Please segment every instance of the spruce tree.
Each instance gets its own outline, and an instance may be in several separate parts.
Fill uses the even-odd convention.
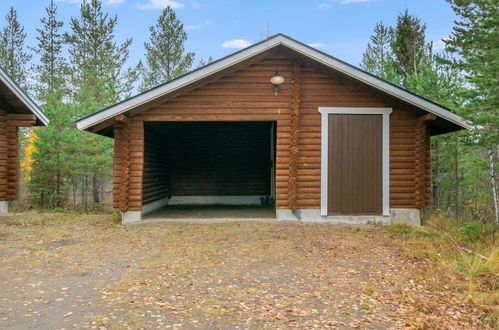
[[[398,16],[396,26],[394,30],[394,38],[391,45],[395,60],[395,63],[398,71],[401,76],[404,86],[406,86],[405,81],[406,77],[412,74],[419,74],[420,66],[428,50],[428,45],[426,44],[425,37],[426,25],[421,23],[420,19],[412,15],[411,16],[407,10]]]
[[[190,52],[185,53],[184,43],[187,39],[187,35],[182,24],[171,7],[167,7],[162,12],[155,26],[150,26],[150,37],[149,41],[144,43],[146,54],[146,59],[145,64],[141,66],[142,82],[139,88],[142,91],[147,90],[170,80],[188,72],[192,65],[194,58],[194,53]]]
[[[26,69],[28,64],[31,59],[31,55],[25,50],[25,45],[26,33],[24,32],[24,28],[19,22],[16,12],[12,6],[6,16],[6,25],[0,33],[0,66],[18,83],[23,87],[27,87],[26,83],[27,79]]]

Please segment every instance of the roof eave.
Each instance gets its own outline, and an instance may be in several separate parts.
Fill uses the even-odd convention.
[[[0,68],[0,78],[4,84],[6,84],[13,93],[24,105],[28,110],[36,116],[37,120],[43,125],[48,125],[49,120],[43,112],[19,86],[4,70]]]

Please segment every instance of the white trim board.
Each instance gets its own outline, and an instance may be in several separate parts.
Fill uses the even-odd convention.
[[[50,122],[43,112],[30,98],[12,79],[1,67],[0,70],[0,79],[14,94],[25,106],[26,108],[34,114],[43,125],[46,125]]]
[[[76,126],[79,130],[84,130],[135,108],[209,76],[275,47],[281,45],[293,50],[309,58],[395,97],[447,120],[463,128],[472,128],[464,119],[444,108],[417,95],[407,91],[326,54],[282,34],[278,34],[265,40],[219,60],[199,69],[129,99],[77,121]]]
[[[390,140],[389,136],[390,124],[389,120],[392,108],[356,108],[334,107],[319,107],[318,110],[321,114],[321,216],[328,216],[328,158],[329,148],[328,144],[329,138],[329,124],[328,119],[330,114],[369,114],[382,115],[382,213],[383,216],[390,216],[389,208],[390,180],[389,172],[390,162],[389,150],[390,148]]]

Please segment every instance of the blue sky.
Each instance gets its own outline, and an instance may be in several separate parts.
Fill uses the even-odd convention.
[[[437,49],[442,43],[438,41],[450,35],[455,17],[448,3],[443,0],[205,0],[104,0],[105,10],[119,18],[116,34],[119,42],[127,38],[133,38],[130,63],[135,63],[144,56],[143,44],[149,37],[148,27],[154,25],[162,7],[169,5],[173,7],[186,29],[189,37],[185,49],[196,52],[196,59],[212,57],[216,59],[236,51],[239,47],[251,44],[265,38],[269,29],[271,34],[283,33],[355,65],[359,64],[375,23],[382,20],[386,24],[393,25],[398,13],[407,9],[427,24],[427,38],[437,44]],[[35,30],[48,2],[44,0],[0,0],[0,16],[4,18],[10,6],[14,6],[28,35],[28,45],[35,45]],[[66,24],[72,16],[78,16],[80,0],[58,0],[59,16]],[[3,18],[0,22],[0,28],[5,24]]]

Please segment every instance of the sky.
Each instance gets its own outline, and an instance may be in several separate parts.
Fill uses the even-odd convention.
[[[154,25],[163,7],[168,6],[174,8],[188,35],[185,50],[196,53],[196,62],[209,57],[220,58],[274,34],[283,33],[358,67],[375,23],[381,21],[388,25],[394,25],[398,14],[406,9],[427,24],[427,40],[434,42],[437,50],[444,44],[440,41],[451,33],[455,17],[448,3],[444,0],[103,0],[105,11],[118,16],[117,41],[124,41],[127,37],[133,40],[130,50],[130,64],[134,64],[144,57],[143,43],[149,39],[149,26]],[[20,22],[25,27],[28,45],[35,45],[36,30],[49,0],[0,0],[0,28],[6,24],[4,18],[11,5],[17,10]],[[64,20],[66,29],[71,17],[78,17],[80,0],[57,0],[60,20]]]

